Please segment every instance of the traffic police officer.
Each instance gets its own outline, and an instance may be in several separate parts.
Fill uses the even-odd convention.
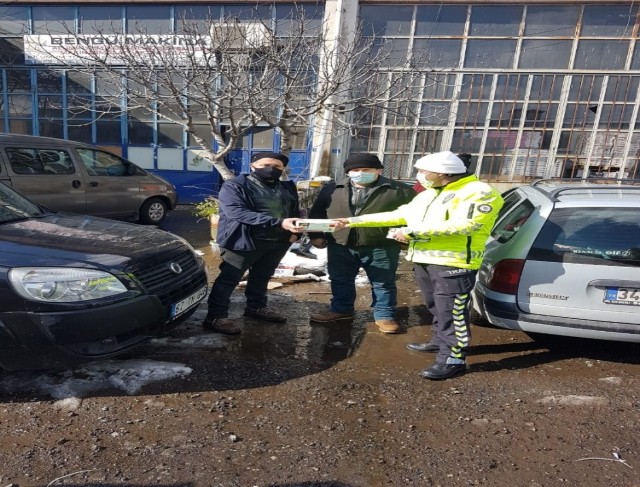
[[[475,283],[476,274],[482,260],[486,243],[503,201],[498,191],[468,172],[462,160],[451,152],[445,151],[421,157],[414,163],[418,171],[417,178],[425,189],[410,202],[391,212],[372,214],[338,220],[338,226],[345,225],[352,227],[387,226],[402,226],[393,233],[392,238],[409,244],[407,259],[413,262],[417,281],[421,289],[427,307],[434,317],[434,332],[430,342],[408,344],[407,348],[414,351],[437,352],[435,363],[421,372],[422,377],[434,380],[448,379],[466,371],[465,359],[470,342],[471,334],[469,319],[470,293]]]

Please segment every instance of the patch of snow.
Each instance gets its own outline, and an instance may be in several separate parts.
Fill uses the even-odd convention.
[[[100,390],[115,388],[129,394],[135,394],[144,386],[151,383],[168,380],[178,377],[183,377],[191,373],[192,369],[182,364],[167,362],[147,360],[112,360],[90,363],[75,369],[63,371],[49,372],[42,374],[34,375],[32,379],[22,383],[21,388],[34,388],[57,399],[73,400],[88,396]]]

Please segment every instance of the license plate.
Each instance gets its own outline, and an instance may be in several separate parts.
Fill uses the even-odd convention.
[[[610,304],[633,305],[640,306],[640,289],[634,288],[606,288],[604,298],[604,302]]]
[[[193,294],[182,300],[170,306],[170,314],[171,318],[175,318],[199,303],[207,294],[207,287],[203,287]]]

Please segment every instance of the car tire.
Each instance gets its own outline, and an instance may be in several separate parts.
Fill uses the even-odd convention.
[[[139,215],[139,222],[143,224],[156,225],[161,223],[167,215],[168,210],[168,206],[166,202],[160,198],[154,197],[145,201],[140,208]]]
[[[469,320],[472,325],[487,327],[494,327],[487,319],[474,308],[473,303],[473,299],[469,305]]]

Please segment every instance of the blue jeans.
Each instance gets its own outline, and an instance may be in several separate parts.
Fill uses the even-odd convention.
[[[394,319],[397,302],[396,272],[399,259],[400,247],[395,245],[383,247],[366,246],[350,247],[331,242],[328,245],[328,270],[332,289],[331,311],[342,313],[353,313],[356,294],[355,280],[360,268],[364,269],[370,282],[372,293],[372,307],[375,320]]]

